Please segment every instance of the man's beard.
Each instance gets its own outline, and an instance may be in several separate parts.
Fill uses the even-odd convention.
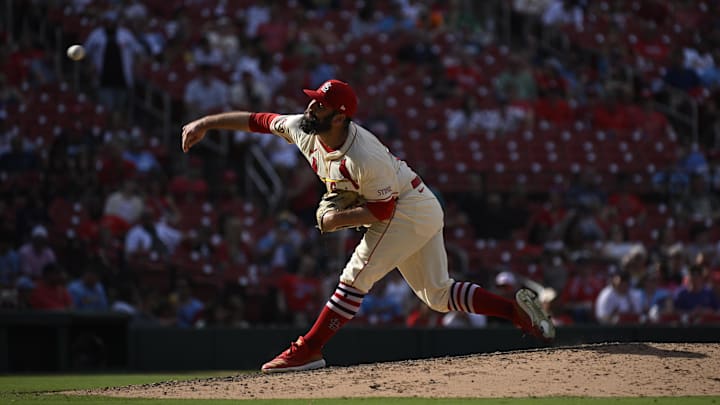
[[[304,132],[310,134],[317,134],[323,132],[329,131],[331,128],[331,121],[335,114],[331,114],[323,119],[309,119],[304,116],[301,118],[300,125],[300,129]]]

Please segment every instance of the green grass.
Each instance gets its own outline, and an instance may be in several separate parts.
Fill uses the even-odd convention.
[[[189,400],[167,399],[135,399],[102,397],[72,396],[56,393],[59,391],[108,387],[150,383],[163,381],[192,379],[215,376],[226,376],[238,374],[233,371],[178,374],[112,374],[90,375],[58,375],[0,376],[0,404],[26,405],[87,404],[115,404],[144,405],[195,404],[210,405],[217,404],[246,403],[274,405],[295,404],[329,405],[333,404],[366,405],[396,404],[407,405],[473,404],[486,405],[597,405],[605,404],[628,405],[720,405],[720,397],[626,398],[535,398],[509,399],[444,399],[396,398],[334,399],[293,400]]]
[[[215,376],[227,376],[237,374],[237,372],[216,372],[173,374],[108,374],[86,375],[14,375],[0,376],[0,395],[7,393],[21,393],[61,391],[71,389],[85,389],[143,384],[163,381],[182,380]]]

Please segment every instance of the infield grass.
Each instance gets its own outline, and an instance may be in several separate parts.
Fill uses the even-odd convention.
[[[142,405],[199,404],[204,405],[240,403],[247,403],[273,405],[298,404],[329,405],[333,404],[366,405],[399,404],[403,405],[440,404],[516,405],[597,405],[606,404],[629,405],[699,405],[720,404],[720,397],[598,398],[554,398],[460,399],[391,398],[331,399],[265,400],[198,400],[158,399],[136,399],[103,397],[73,396],[56,393],[67,390],[99,388],[151,383],[175,380],[184,380],[216,376],[237,375],[236,371],[230,372],[211,372],[176,374],[115,374],[81,375],[38,375],[20,376],[14,375],[0,376],[0,404],[27,405],[85,404]]]

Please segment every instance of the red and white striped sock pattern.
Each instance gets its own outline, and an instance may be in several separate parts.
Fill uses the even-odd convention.
[[[314,350],[320,350],[335,334],[342,327],[355,316],[359,309],[365,294],[359,290],[345,284],[340,283],[334,293],[330,298],[318,317],[313,326],[304,337],[307,344]]]
[[[475,313],[473,305],[473,299],[476,289],[481,288],[477,285],[469,282],[455,282],[451,287],[450,293],[449,306],[450,310],[471,313]]]
[[[353,318],[359,310],[365,294],[361,291],[343,283],[339,283],[337,288],[327,303],[326,306],[339,315],[348,320]]]
[[[450,295],[448,303],[448,309],[455,311],[487,315],[507,319],[517,323],[519,322],[516,309],[516,305],[514,301],[491,292],[471,282],[454,282],[450,289]]]

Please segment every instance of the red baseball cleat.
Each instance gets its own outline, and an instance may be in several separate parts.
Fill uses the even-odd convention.
[[[322,352],[319,350],[315,351],[311,350],[301,335],[296,342],[292,342],[290,348],[286,350],[273,359],[262,366],[261,371],[265,373],[274,373],[294,371],[301,371],[317,369],[324,367],[326,363],[322,356]]]
[[[515,297],[518,307],[521,311],[522,319],[522,324],[520,326],[523,331],[546,341],[554,340],[555,334],[555,328],[552,321],[542,308],[536,294],[528,289],[525,288],[518,290]]]

